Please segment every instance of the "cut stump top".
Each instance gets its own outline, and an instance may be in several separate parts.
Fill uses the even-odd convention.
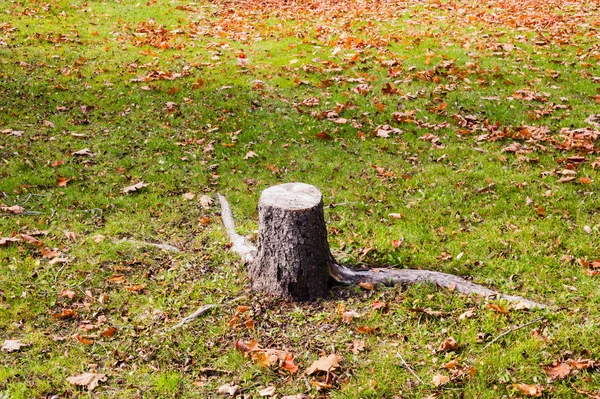
[[[322,197],[321,192],[314,186],[308,184],[295,182],[296,183],[287,183],[270,187],[263,191],[260,197],[260,205],[269,206],[287,210],[297,210],[310,209],[316,207],[321,203]]]

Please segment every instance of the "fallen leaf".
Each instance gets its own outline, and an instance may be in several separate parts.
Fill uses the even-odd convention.
[[[294,363],[294,358],[292,354],[287,354],[285,359],[280,367],[290,372],[290,374],[294,374],[298,370],[298,366]]]
[[[363,340],[353,340],[352,345],[352,352],[355,354],[357,354],[365,350],[365,341]]]
[[[493,304],[486,304],[486,307],[493,310],[498,313],[505,314],[509,314],[509,311],[505,308],[499,305]]]
[[[455,359],[447,363],[442,365],[442,367],[451,370],[449,369],[454,369],[458,367],[458,361],[459,360]]]
[[[354,318],[359,318],[360,316],[360,314],[355,311],[346,311],[342,313],[342,322],[348,324],[352,322]]]
[[[16,214],[20,214],[24,212],[24,208],[18,205],[8,206],[4,204],[1,204],[0,206],[0,210]]]
[[[59,296],[62,297],[67,297],[68,299],[72,299],[74,298],[76,294],[74,291],[68,289],[64,289],[60,292]]]
[[[21,238],[13,237],[0,237],[0,245],[5,245],[8,243],[15,242],[19,242],[23,240]]]
[[[213,203],[214,201],[211,197],[204,195],[203,194],[200,198],[200,204],[204,209],[208,209]]]
[[[104,337],[110,337],[114,336],[117,330],[115,327],[110,327],[108,328],[102,332],[101,333],[100,335]]]
[[[440,386],[450,381],[450,377],[444,375],[438,374],[433,377],[432,382],[435,387]]]
[[[89,148],[86,148],[82,149],[72,153],[72,155],[79,156],[92,156],[94,155]]]
[[[387,305],[385,302],[382,302],[378,300],[377,300],[371,304],[372,308],[376,310],[384,309]]]
[[[136,191],[149,185],[147,184],[142,181],[133,185],[125,187],[122,190],[123,193],[127,193]]]
[[[74,337],[77,341],[85,345],[92,345],[94,342],[94,340],[87,338],[89,337],[80,336],[79,334],[75,334]]]
[[[64,234],[66,238],[70,240],[75,241],[77,237],[77,234],[75,232],[65,231]]]
[[[16,351],[19,351],[21,347],[29,346],[27,345],[29,344],[25,344],[18,340],[10,340],[6,339],[0,348],[4,351],[8,352],[8,353]]]
[[[259,155],[257,154],[253,151],[249,151],[249,153],[248,151],[244,157],[245,160],[256,157]]]
[[[270,396],[268,397],[275,395],[275,390],[277,389],[273,386],[270,386],[258,391],[260,397],[261,396]]]
[[[549,365],[542,366],[544,371],[551,379],[562,379],[569,375],[571,371],[571,367],[567,363],[556,362]]]
[[[183,194],[183,199],[187,201],[190,200],[194,199],[195,196],[196,195],[190,192]]]
[[[76,313],[74,310],[65,308],[60,313],[56,313],[52,315],[55,318],[60,319],[64,319],[68,318],[73,317],[77,314]]]
[[[360,282],[358,285],[362,288],[369,291],[374,289],[374,287],[373,283],[369,282]]]
[[[38,245],[38,246],[42,244],[42,241],[39,240],[29,235],[25,234],[21,234],[20,237],[26,242],[34,245]]]
[[[59,177],[57,181],[57,186],[60,187],[66,187],[67,185],[71,180],[72,179],[61,177]]]
[[[335,368],[339,367],[339,363],[342,359],[341,355],[333,354],[329,354],[331,355],[321,357],[317,360],[312,363],[310,367],[306,370],[305,374],[310,375],[318,371],[323,371],[328,372]]]
[[[454,351],[458,350],[458,345],[456,341],[453,337],[450,337],[446,339],[440,344],[439,350],[442,351]]]
[[[542,395],[543,389],[540,385],[517,384],[512,384],[513,387],[518,390],[522,393],[528,396],[538,397]]]
[[[70,261],[69,258],[63,257],[55,257],[48,262],[49,265],[53,265],[57,263],[67,263]]]
[[[588,177],[582,177],[578,179],[579,183],[586,185],[588,185],[592,183],[592,180]]]
[[[107,379],[106,375],[102,374],[94,373],[84,373],[79,375],[66,378],[68,379],[66,380],[72,384],[86,387],[90,391],[97,387],[100,382],[105,382]]]
[[[361,334],[371,334],[375,332],[377,328],[373,328],[365,326],[360,326],[355,330]]]

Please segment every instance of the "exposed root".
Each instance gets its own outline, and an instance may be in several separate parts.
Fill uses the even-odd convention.
[[[193,313],[188,316],[184,318],[178,323],[172,327],[171,328],[170,330],[174,330],[186,324],[191,322],[197,318],[210,310],[214,308],[220,307],[222,305],[212,304],[208,304],[202,306]]]
[[[229,238],[232,243],[232,250],[240,255],[245,264],[253,261],[257,253],[257,247],[244,237],[238,234],[235,230],[235,224],[232,212],[228,202],[224,196],[217,194],[221,207],[221,217]]]
[[[440,272],[426,270],[408,269],[389,269],[385,268],[363,269],[352,268],[338,264],[334,260],[329,266],[329,273],[336,282],[342,284],[357,284],[361,282],[370,282],[374,284],[395,285],[405,285],[419,283],[431,283],[446,288],[451,288],[465,294],[474,294],[486,297],[503,299],[528,309],[546,308],[546,305],[517,296],[500,293],[469,281],[457,276]],[[217,193],[221,206],[221,214],[224,226],[233,245],[231,249],[240,255],[245,264],[253,261],[257,253],[257,247],[244,237],[236,233],[232,211],[225,197]]]

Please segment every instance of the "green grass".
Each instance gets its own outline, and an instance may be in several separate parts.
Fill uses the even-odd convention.
[[[273,384],[279,396],[301,393],[327,398],[522,397],[512,384],[542,385],[545,397],[581,397],[600,389],[597,369],[579,371],[562,380],[548,381],[542,365],[584,357],[600,361],[598,276],[588,276],[578,260],[595,261],[599,248],[597,151],[562,150],[510,137],[487,138],[493,125],[512,134],[521,126],[547,126],[558,144],[561,129],[595,128],[584,121],[598,110],[600,68],[594,24],[600,14],[597,5],[573,3],[557,9],[545,1],[536,13],[509,2],[489,8],[471,1],[384,3],[312,4],[313,8],[266,6],[250,3],[163,1],[8,1],[0,3],[0,204],[24,206],[25,214],[0,213],[0,237],[32,235],[43,245],[20,242],[0,246],[0,339],[18,339],[29,345],[16,352],[0,352],[0,390],[11,398],[52,397],[216,397],[221,384],[234,384],[251,397]],[[431,269],[460,275],[491,288],[548,304],[550,310],[533,312],[514,309],[503,315],[486,306],[487,300],[425,286],[382,288],[333,287],[330,297],[311,303],[288,303],[250,291],[245,268],[229,250],[216,203],[203,209],[198,198],[222,193],[230,200],[240,232],[249,235],[257,229],[256,203],[263,188],[292,180],[313,184],[323,192],[330,244],[337,259],[348,264]],[[265,347],[290,350],[301,370],[295,375],[260,366],[234,349],[236,341],[252,339]],[[344,357],[329,389],[318,390],[313,381],[325,379],[302,374],[314,360],[333,351]],[[65,379],[90,370],[109,377],[90,394]],[[176,332],[168,328],[207,302],[226,304]],[[452,374],[441,366],[452,360],[475,370],[436,388],[432,377]],[[249,306],[255,329],[229,324],[239,304]],[[170,244],[182,250],[177,254],[121,239]],[[348,325],[337,312],[339,304],[362,315]],[[439,352],[440,343],[452,335],[460,346],[456,352]],[[385,138],[372,133],[386,123],[403,131]],[[533,150],[517,155],[502,150],[516,141]],[[544,316],[538,323],[510,333],[486,348],[500,334]],[[393,112],[412,113],[417,123],[395,121]],[[561,183],[561,170],[573,168],[577,180]],[[56,250],[67,262],[50,263],[45,250]],[[439,149],[420,138],[430,132],[444,144]],[[479,127],[461,126],[453,115],[472,118]],[[142,181],[149,185],[127,195],[121,189]],[[543,94],[532,100],[518,98],[520,89]],[[352,340],[365,340],[365,351],[352,353]],[[582,154],[587,161],[579,166],[566,158]],[[358,334],[358,326],[377,328],[373,334]],[[388,303],[384,311],[372,310],[376,300]],[[58,318],[64,308],[76,311],[74,317]],[[301,102],[316,97],[320,104],[309,108]],[[100,335],[109,327],[117,328],[112,338]],[[77,334],[94,342],[87,345],[73,337]],[[398,94],[382,91],[391,82]],[[443,311],[438,317],[418,310]],[[73,155],[86,147],[92,155]],[[356,89],[359,84],[368,84],[365,94]],[[510,16],[527,14],[515,23]],[[440,261],[443,251],[453,256]]]

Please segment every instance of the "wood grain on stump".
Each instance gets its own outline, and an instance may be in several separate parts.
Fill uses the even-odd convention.
[[[332,259],[327,240],[327,234],[323,211],[322,195],[316,187],[302,183],[288,183],[268,188],[261,195],[259,202],[259,242],[257,256],[249,266],[249,273],[253,289],[267,292],[296,300],[307,300],[325,296],[328,292],[329,265]]]

